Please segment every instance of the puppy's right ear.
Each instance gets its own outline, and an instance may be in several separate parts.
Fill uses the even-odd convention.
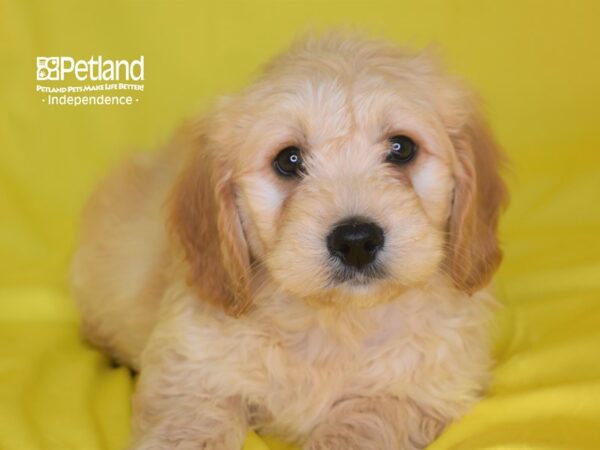
[[[250,279],[250,258],[235,200],[235,191],[230,164],[222,157],[215,144],[211,142],[204,128],[205,124],[195,129],[186,131],[186,159],[172,192],[169,205],[170,210],[169,225],[180,246],[187,268],[187,282],[202,300],[208,301],[223,308],[227,314],[237,317],[249,308],[251,302],[249,285]]]

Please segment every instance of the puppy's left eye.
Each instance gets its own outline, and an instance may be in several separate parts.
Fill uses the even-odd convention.
[[[272,163],[274,167],[279,174],[285,177],[296,177],[300,176],[303,166],[301,151],[298,147],[293,146],[289,146],[280,151]]]
[[[417,145],[410,137],[403,135],[397,135],[389,138],[389,152],[386,161],[397,164],[406,164],[414,158],[417,152]]]

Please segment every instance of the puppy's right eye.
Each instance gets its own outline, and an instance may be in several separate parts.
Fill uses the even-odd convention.
[[[411,161],[417,153],[417,145],[410,137],[403,135],[400,135],[389,138],[390,147],[390,151],[387,157],[387,161],[399,165],[403,165]]]
[[[298,147],[293,146],[289,146],[280,151],[273,162],[273,166],[278,174],[285,177],[296,177],[300,176],[303,166],[301,151]]]

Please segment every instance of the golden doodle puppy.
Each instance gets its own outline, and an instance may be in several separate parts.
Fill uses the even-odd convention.
[[[240,450],[249,428],[293,441],[307,450],[383,450],[424,448],[451,422],[461,417],[484,393],[491,367],[488,345],[489,313],[494,302],[486,288],[501,259],[496,236],[498,217],[508,195],[498,172],[503,158],[479,113],[473,94],[458,81],[443,74],[428,54],[410,54],[381,41],[330,35],[303,41],[268,64],[260,78],[240,94],[222,99],[208,116],[183,127],[163,152],[134,158],[107,179],[86,207],[81,241],[72,270],[72,286],[83,316],[84,336],[118,360],[141,372],[134,397],[132,449],[176,449]]]

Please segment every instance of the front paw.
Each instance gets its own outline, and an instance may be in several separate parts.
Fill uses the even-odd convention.
[[[350,446],[348,442],[345,442],[340,439],[330,438],[323,439],[316,439],[312,440],[305,445],[301,450],[351,450],[353,447]]]
[[[388,426],[383,422],[371,418],[371,420],[366,421],[354,420],[349,423],[323,427],[312,434],[304,445],[303,450],[395,450],[404,449],[405,447],[393,428]]]
[[[216,450],[240,450],[242,445],[238,442],[234,442],[230,439],[209,439],[205,440],[201,439],[175,438],[169,438],[163,437],[155,439],[142,439],[137,441],[130,446],[128,450]]]
[[[352,442],[348,437],[340,436],[322,436],[324,437],[313,438],[303,446],[303,450],[364,450],[360,447],[357,447],[356,442]]]

